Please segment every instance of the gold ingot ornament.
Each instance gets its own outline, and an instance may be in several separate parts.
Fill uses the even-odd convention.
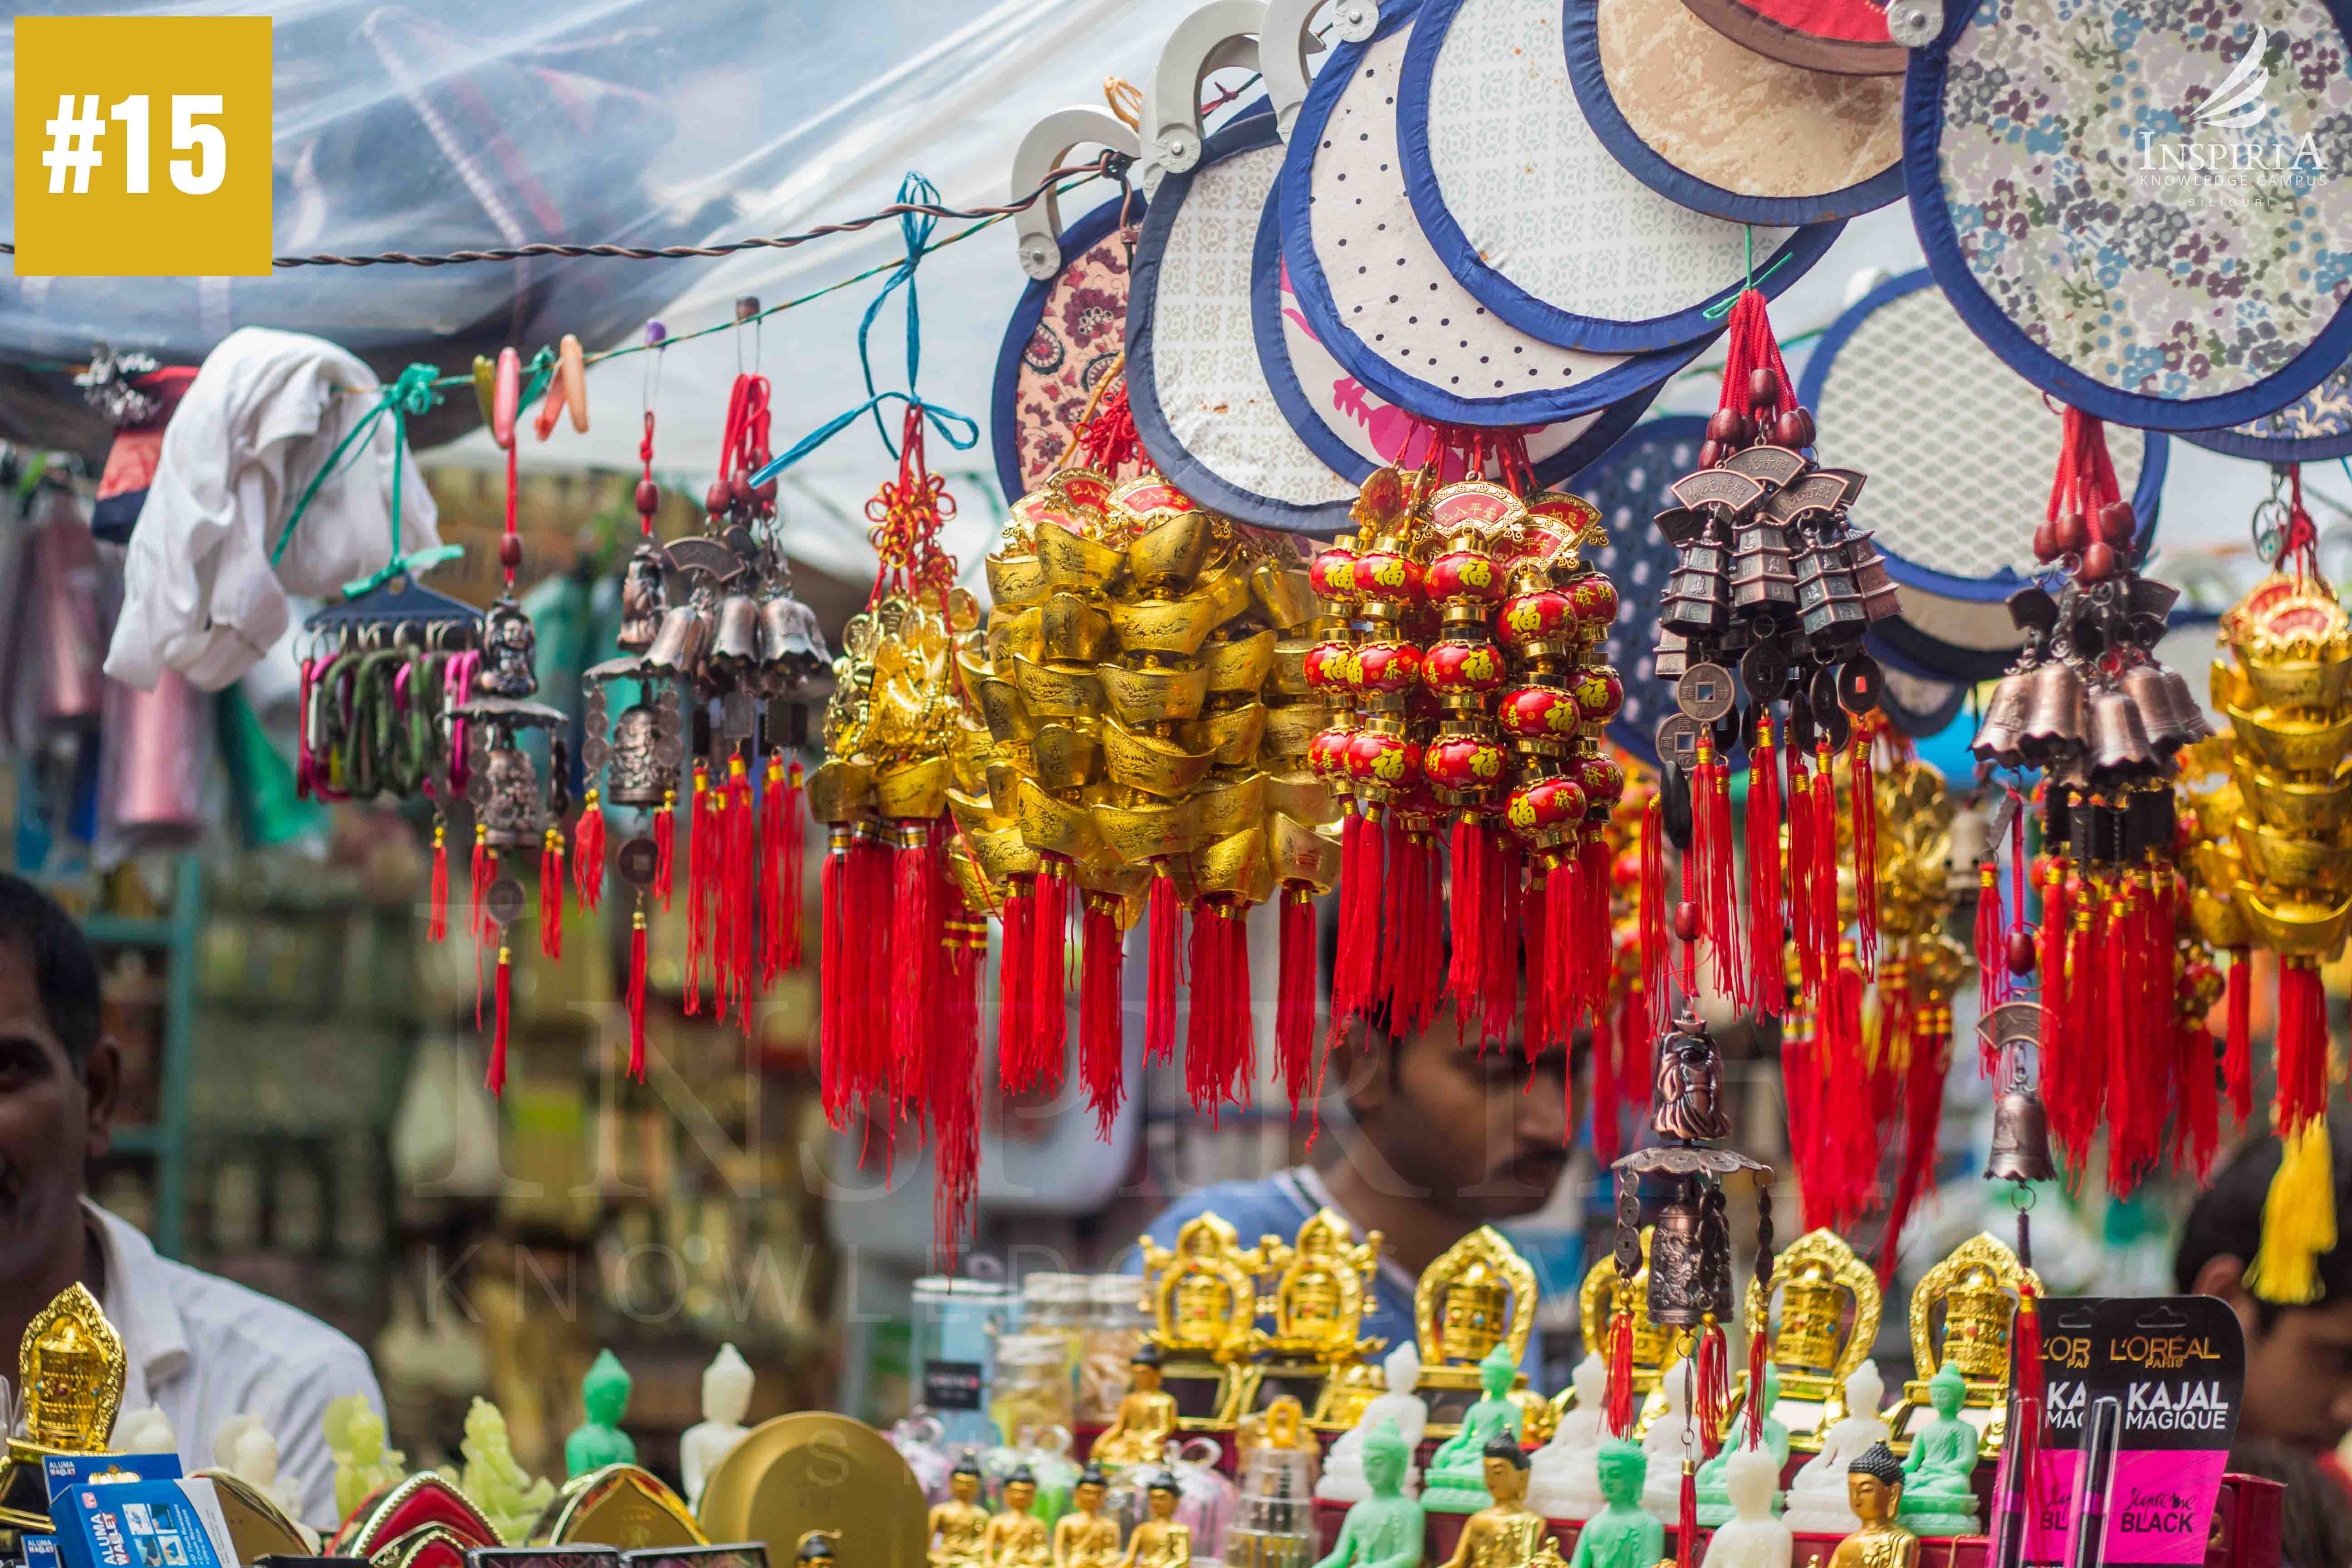
[[[1097,805],[1091,807],[1091,822],[1099,839],[1113,857],[1133,862],[1189,854],[1199,838],[1197,799],[1172,804],[1144,798],[1130,805]]]
[[[1210,671],[1204,667],[1186,668],[1157,664],[1136,668],[1106,662],[1097,670],[1106,705],[1115,721],[1129,727],[1180,722],[1194,718],[1201,712],[1210,687]]]
[[[1043,563],[1034,555],[1002,555],[992,553],[984,557],[983,563],[992,602],[999,612],[1019,609],[1040,602],[1050,590]]]
[[[1059,522],[1046,521],[1037,527],[1036,550],[1043,574],[1049,587],[1099,595],[1110,590],[1126,563],[1122,552],[1097,542]]]
[[[1267,782],[1265,774],[1254,771],[1242,774],[1216,777],[1194,795],[1195,819],[1202,840],[1223,838],[1256,826],[1266,813]]]
[[[1278,643],[1272,628],[1263,628],[1253,635],[1209,643],[1202,652],[1202,662],[1208,691],[1223,694],[1257,694],[1275,664]]]
[[[1170,741],[1135,732],[1111,721],[1105,721],[1100,732],[1108,773],[1114,784],[1167,799],[1181,797],[1201,783],[1216,759],[1213,751],[1191,751]]]

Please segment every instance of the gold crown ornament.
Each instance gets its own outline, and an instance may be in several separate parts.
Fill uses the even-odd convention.
[[[1416,1286],[1413,1317],[1423,1366],[1415,1390],[1432,1408],[1427,1435],[1442,1438],[1454,1436],[1466,1409],[1481,1394],[1479,1364],[1499,1347],[1515,1363],[1523,1360],[1533,1330],[1538,1285],[1530,1264],[1492,1226],[1481,1226],[1451,1247],[1424,1270]],[[1514,1379],[1511,1399],[1541,1431],[1554,1419],[1548,1403],[1528,1389],[1523,1373]]]
[[[24,1436],[8,1438],[5,1461],[0,1463],[0,1522],[24,1531],[47,1532],[51,1527],[44,1459],[54,1455],[105,1453],[122,1395],[128,1359],[121,1337],[89,1290],[77,1281],[59,1293],[29,1321],[21,1341],[18,1364]]]
[[[1893,1443],[1905,1442],[1914,1425],[1931,1417],[1934,1407],[1928,1383],[1945,1364],[1954,1365],[1967,1383],[1960,1417],[1978,1428],[1984,1451],[1997,1454],[2004,1439],[2012,1325],[2024,1294],[2045,1294],[2039,1277],[2010,1246],[1982,1232],[1966,1241],[1923,1274],[1914,1289],[1908,1308],[1908,1327],[1916,1373],[1887,1415]]]
[[[1766,1327],[1769,1362],[1778,1373],[1778,1394],[1769,1415],[1787,1427],[1792,1450],[1816,1453],[1828,1428],[1847,1415],[1843,1384],[1869,1353],[1881,1320],[1884,1300],[1875,1273],[1835,1232],[1819,1228],[1801,1236],[1777,1255],[1768,1275],[1749,1281],[1744,1309],[1748,1324]],[[1749,1395],[1743,1370],[1729,1409],[1735,1418]],[[1780,1311],[1776,1321],[1770,1310],[1777,1296]]]

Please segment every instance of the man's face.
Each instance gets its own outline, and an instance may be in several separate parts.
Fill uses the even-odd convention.
[[[1529,1066],[1516,1033],[1480,1050],[1475,1038],[1464,1045],[1450,1007],[1431,1029],[1410,1040],[1355,1052],[1347,1089],[1351,1107],[1387,1171],[1370,1170],[1372,1180],[1400,1180],[1410,1195],[1421,1196],[1474,1224],[1528,1214],[1545,1204],[1569,1159],[1568,1056],[1563,1048],[1547,1049]]]
[[[2240,1427],[2242,1436],[2275,1442],[2317,1455],[2334,1449],[2352,1426],[2352,1297],[2312,1307],[2275,1310],[2269,1329],[2262,1327],[2262,1309],[2243,1285],[2244,1262],[2226,1254],[2208,1260],[2194,1283],[2196,1292],[2226,1300],[2242,1322],[2247,1360]]]
[[[115,1047],[110,1040],[100,1041],[83,1072],[77,1072],[50,1026],[26,952],[18,943],[0,942],[0,1271],[23,1271],[52,1258],[66,1235],[79,1226],[79,1197],[84,1163],[108,1147],[117,1074]]]

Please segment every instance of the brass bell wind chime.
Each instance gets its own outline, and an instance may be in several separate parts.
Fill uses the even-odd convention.
[[[2142,541],[2131,506],[2120,498],[2101,422],[2069,407],[2053,493],[2034,548],[2049,576],[2011,595],[2011,615],[2027,640],[2017,662],[1997,685],[1971,749],[1979,759],[2005,768],[2040,767],[2041,857],[2021,871],[2022,825],[1994,835],[2011,839],[2011,879],[2029,874],[2041,897],[2039,940],[2026,931],[2021,898],[2003,921],[1997,894],[1979,908],[1979,963],[2008,970],[1994,995],[2008,996],[2038,968],[2041,1089],[2052,1131],[2077,1163],[2105,1126],[2111,1187],[2127,1193],[2167,1156],[2167,1118],[2172,1159],[2207,1160],[2216,1141],[2213,1044],[2192,1001],[2213,977],[2179,941],[2189,902],[2177,861],[2173,773],[2180,750],[2211,732],[2185,682],[2153,655],[2178,592],[2137,572]]]
[[[1608,1016],[1611,966],[1612,819],[1626,788],[1625,772],[1602,746],[1606,727],[1624,703],[1622,680],[1600,651],[1619,604],[1615,587],[1582,553],[1604,542],[1595,509],[1579,497],[1538,489],[1517,439],[1480,431],[1439,432],[1419,471],[1375,470],[1352,510],[1353,528],[1316,557],[1309,577],[1325,610],[1305,674],[1328,710],[1307,756],[1342,813],[1339,966],[1332,982],[1332,1031],[1366,1020],[1404,1037],[1432,1023],[1448,994],[1463,1037],[1493,1043],[1522,1016],[1530,1052]]]
[[[1791,1037],[1831,1097],[1809,1121],[1825,1141],[1806,1161],[1808,1200],[1849,1221],[1874,1189],[1887,1104],[1872,1104],[1874,1074],[1863,1024],[1864,990],[1879,961],[1877,805],[1873,775],[1882,673],[1862,647],[1867,627],[1898,610],[1898,596],[1870,535],[1848,518],[1865,476],[1813,464],[1814,420],[1797,402],[1759,292],[1747,289],[1731,310],[1723,384],[1696,470],[1669,487],[1676,501],[1655,523],[1677,554],[1660,604],[1656,673],[1675,682],[1677,711],[1659,723],[1657,743],[1665,776],[1658,803],[1643,825],[1641,946],[1644,992],[1662,1016],[1674,980],[1686,995],[1697,988],[1696,949],[1706,945],[1712,987],[1743,1009],[1769,1016],[1798,1012],[1804,1026]],[[1734,757],[1744,741],[1749,767],[1744,840],[1749,887],[1744,916],[1738,901],[1730,784]],[[1682,850],[1682,898],[1667,910],[1663,837]],[[1669,932],[1680,944],[1680,975],[1667,975]],[[1848,784],[1841,809],[1835,763],[1844,754]],[[1852,888],[1852,937],[1841,886]]]
[[[2301,1304],[2318,1295],[2315,1258],[2337,1236],[2326,1106],[2334,1068],[2318,967],[2339,955],[2352,921],[2352,782],[2341,766],[2352,740],[2352,621],[2316,564],[2316,529],[2303,502],[2299,469],[2286,468],[2255,515],[2255,544],[2273,570],[2221,618],[2225,655],[2212,666],[2212,697],[2230,722],[2227,733],[2188,752],[2181,788],[2191,827],[2192,917],[2204,938],[2229,954],[2223,1082],[2239,1121],[2251,1114],[2252,948],[2267,948],[2278,956],[2276,1087],[2272,1122],[2286,1151],[2270,1193],[2262,1247],[2248,1273],[2249,1288],[2266,1300]]]
[[[751,1031],[753,1002],[780,973],[799,966],[803,816],[799,750],[806,742],[807,704],[827,695],[830,658],[814,614],[796,598],[780,536],[775,480],[752,479],[770,460],[769,384],[763,375],[740,374],[731,391],[719,474],[706,491],[703,531],[661,544],[652,526],[662,496],[651,474],[656,417],[646,411],[635,498],[640,534],[622,570],[622,656],[586,671],[583,761],[589,780],[579,837],[578,897],[586,910],[602,902],[607,806],[634,813],[638,828],[619,845],[614,866],[632,892],[628,1003],[632,1077],[644,1074],[646,927],[652,901],[669,907],[675,891],[675,816],[683,794],[688,807],[688,939],[682,1006],[688,1016],[700,1013],[706,963],[717,1017]],[[631,695],[616,718],[611,711],[612,689],[625,681]],[[739,301],[739,320],[757,313],[756,301]]]
[[[1759,1289],[1769,1292],[1774,1248],[1769,1167],[1722,1145],[1734,1131],[1725,1104],[1721,1058],[1705,1024],[1686,1005],[1657,1039],[1653,1074],[1650,1129],[1655,1142],[1614,1162],[1616,1297],[1609,1321],[1603,1424],[1612,1436],[1631,1438],[1635,1415],[1633,1280],[1646,1273],[1645,1320],[1687,1345],[1679,1359],[1693,1385],[1684,1392],[1703,1451],[1684,1456],[1680,1479],[1677,1563],[1685,1568],[1695,1560],[1699,1534],[1696,1469],[1736,1433],[1742,1447],[1761,1445],[1768,1329],[1760,1316],[1749,1325],[1745,1422],[1726,1423],[1733,1391],[1727,1328],[1732,1314],[1732,1249],[1724,1183],[1744,1173],[1753,1184],[1758,1210],[1754,1269]],[[1666,1202],[1654,1214],[1644,1265],[1640,1189],[1644,1178],[1665,1185]]]

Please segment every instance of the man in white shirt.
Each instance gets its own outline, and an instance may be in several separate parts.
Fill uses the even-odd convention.
[[[382,1412],[383,1398],[365,1354],[350,1339],[283,1302],[160,1257],[139,1230],[92,1203],[81,1191],[86,1163],[107,1151],[122,1069],[119,1047],[100,1028],[98,969],[79,927],[50,897],[25,879],[0,872],[0,1348],[17,1345],[31,1317],[76,1279],[96,1294],[124,1342],[128,1365],[121,1408],[161,1407],[189,1470],[212,1463],[213,1434],[231,1415],[250,1414],[278,1441],[281,1478],[299,1490],[304,1522],[325,1528],[335,1523],[332,1462],[320,1427],[328,1402],[358,1392]],[[14,1380],[13,1355],[1,1369]]]

